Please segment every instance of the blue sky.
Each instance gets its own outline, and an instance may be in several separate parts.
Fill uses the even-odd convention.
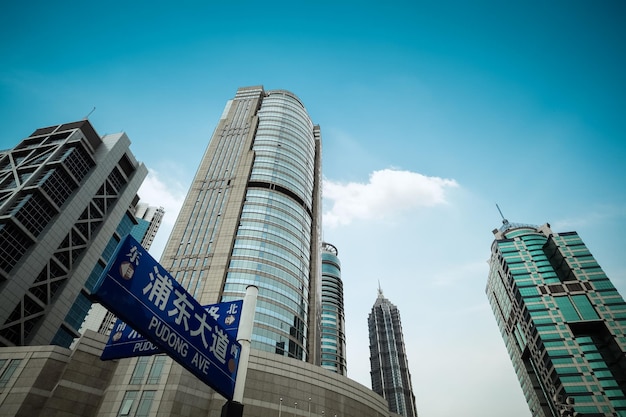
[[[124,131],[131,137],[133,153],[152,171],[140,194],[145,201],[167,207],[166,221],[154,250],[158,253],[226,101],[242,86],[264,85],[266,89],[288,89],[299,96],[322,131],[325,186],[325,240],[338,247],[345,287],[349,377],[370,386],[367,316],[374,302],[379,281],[385,294],[400,309],[420,417],[475,416],[530,416],[484,293],[492,232],[501,222],[495,202],[511,222],[550,223],[555,231],[577,230],[622,294],[626,289],[623,237],[626,233],[626,76],[626,2],[609,0],[597,2],[572,0],[513,4],[493,1],[333,2],[245,2],[213,4],[206,2],[28,2],[4,1],[0,8],[0,148],[9,148],[39,127],[81,119],[95,107],[90,119],[100,134]]]

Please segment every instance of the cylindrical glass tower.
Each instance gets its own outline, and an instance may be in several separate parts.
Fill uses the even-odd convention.
[[[246,191],[223,291],[223,300],[241,299],[248,284],[258,285],[259,293],[252,343],[254,348],[306,360],[309,354],[307,344],[310,308],[311,270],[312,245],[317,245],[317,237],[314,205],[317,189],[315,178],[316,152],[315,128],[302,104],[296,96],[284,90],[266,92],[257,111],[258,123],[252,146],[254,159]]]
[[[341,265],[338,256],[337,248],[329,243],[322,243],[322,288],[321,337],[321,366],[342,375],[347,375],[346,360],[345,317],[344,308],[343,285],[341,278]]]

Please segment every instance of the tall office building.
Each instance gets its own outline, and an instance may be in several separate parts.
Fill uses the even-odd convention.
[[[321,366],[343,375],[347,375],[346,356],[345,319],[344,307],[343,286],[341,278],[341,269],[337,247],[325,242],[322,245],[322,285],[321,308]]]
[[[366,387],[320,366],[321,302],[320,180],[320,131],[312,123],[299,99],[287,90],[265,91],[262,87],[240,88],[234,99],[229,101],[207,148],[161,259],[162,265],[204,305],[242,297],[248,283],[259,287],[251,353],[243,396],[244,416],[271,417],[285,413],[296,416],[388,417],[387,402]],[[88,330],[73,349],[32,347],[0,347],[0,414],[27,416],[80,413],[83,417],[138,416],[176,417],[189,416],[219,416],[226,400],[164,354],[103,362],[98,360],[105,337]]]
[[[346,377],[321,367],[321,257],[322,245],[320,237],[321,187],[321,140],[319,127],[313,124],[302,103],[294,94],[283,90],[266,91],[261,87],[239,88],[233,100],[228,101],[194,178],[159,263],[203,305],[243,298],[247,285],[254,284],[259,290],[252,334],[252,349],[244,393],[244,415],[259,417],[277,415],[283,412],[298,415],[384,416],[388,413],[382,398]],[[225,400],[177,364],[159,355],[121,360],[111,386],[104,398],[100,412],[102,416],[125,412],[132,416],[140,409],[157,410],[163,416],[201,415],[218,415]]]
[[[259,290],[252,341],[253,348],[319,364],[319,339],[320,247],[320,194],[321,180],[320,129],[312,123],[300,99],[285,90],[265,91],[260,87],[239,89],[234,99],[228,102],[201,162],[162,256],[161,264],[204,305],[243,298],[247,285],[256,284]]]
[[[626,304],[576,232],[554,233],[548,224],[538,226],[510,223],[505,219],[503,225],[495,230],[486,292],[499,328],[533,417],[572,416],[626,416]]]
[[[138,223],[132,229],[130,233],[145,249],[149,249],[161,224],[165,212],[163,207],[150,206],[149,204],[140,201],[134,209],[134,215]]]
[[[368,323],[370,343],[370,356],[372,389],[388,401],[389,411],[407,417],[417,417],[417,413],[403,335],[399,310],[396,306],[383,296],[383,291],[379,288],[377,298],[371,312],[368,317]]]
[[[76,122],[38,129],[12,149],[0,152],[0,273],[1,280],[0,311],[0,346],[55,344],[69,346],[89,308],[88,294],[122,235],[127,233],[136,222],[129,209],[137,200],[136,193],[147,173],[145,166],[136,161],[129,148],[131,142],[124,133],[100,137],[87,119]]]

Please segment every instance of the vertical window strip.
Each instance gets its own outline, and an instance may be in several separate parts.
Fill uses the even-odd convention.
[[[144,391],[141,396],[135,415],[135,417],[148,417],[153,401],[155,395],[155,391]]]
[[[0,376],[0,388],[3,388],[7,386],[13,375],[20,364],[22,359],[14,359],[10,360],[6,368],[5,368]]]
[[[136,385],[137,384],[142,384],[146,371],[149,359],[149,357],[139,357],[134,369],[133,373],[131,377],[130,384]]]

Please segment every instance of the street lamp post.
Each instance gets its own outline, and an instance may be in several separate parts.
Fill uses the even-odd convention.
[[[281,417],[282,408],[282,404],[283,398],[281,397],[280,399],[278,413],[278,417]]]

